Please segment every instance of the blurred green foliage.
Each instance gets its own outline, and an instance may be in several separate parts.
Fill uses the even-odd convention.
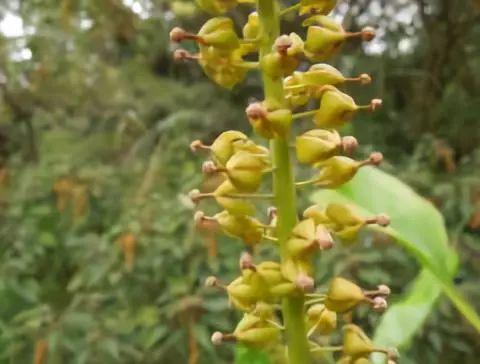
[[[196,30],[205,18],[190,2],[151,0],[126,1],[114,0],[30,0],[0,2],[0,89],[0,363],[26,363],[45,355],[45,363],[232,363],[233,348],[213,348],[208,339],[213,330],[231,331],[234,321],[225,298],[202,287],[205,276],[216,273],[226,281],[236,275],[240,245],[232,240],[196,234],[191,223],[192,208],[183,193],[199,184],[199,158],[191,155],[187,146],[192,139],[211,140],[225,128],[246,129],[243,112],[248,96],[260,97],[255,76],[229,94],[208,82],[195,65],[172,64],[167,33],[174,23]],[[479,8],[474,1],[424,0],[350,0],[349,7],[340,7],[346,27],[356,29],[368,23],[380,26],[380,40],[363,56],[355,45],[334,63],[347,74],[371,73],[376,82],[369,92],[352,89],[360,101],[379,96],[386,101],[380,113],[359,117],[353,125],[366,153],[372,145],[385,152],[388,162],[386,168],[436,204],[446,218],[450,241],[460,254],[460,271],[454,283],[480,310],[480,292],[477,281],[480,263],[480,43]],[[405,293],[419,270],[413,259],[395,246],[380,242],[371,250],[372,238],[366,235],[364,242],[351,251],[340,250],[324,258],[318,276],[324,282],[333,274],[354,275],[365,286],[375,286],[380,281],[390,285],[394,292]],[[476,363],[480,354],[479,337],[445,298],[434,306],[423,329],[414,338],[402,357],[405,363]],[[380,317],[361,310],[358,317],[372,328]],[[232,15],[244,20],[248,7]],[[21,31],[12,25],[21,18]],[[297,29],[287,18],[287,28]]]

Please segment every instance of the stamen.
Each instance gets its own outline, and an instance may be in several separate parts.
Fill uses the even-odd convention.
[[[196,54],[195,55],[190,53],[186,50],[182,49],[178,49],[174,51],[173,57],[175,61],[188,60],[198,60],[200,59],[200,55]]]
[[[345,153],[349,155],[353,154],[353,152],[357,149],[359,144],[356,138],[352,136],[346,136],[342,138],[342,148],[344,152]]]
[[[195,140],[190,143],[190,147],[191,151],[195,153],[201,150],[209,150],[211,149],[210,146],[206,145],[205,146],[201,140]]]

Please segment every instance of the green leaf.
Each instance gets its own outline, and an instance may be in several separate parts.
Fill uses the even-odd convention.
[[[376,329],[374,340],[377,345],[384,347],[394,347],[408,345],[414,334],[419,329],[433,307],[442,292],[442,288],[436,279],[429,270],[423,269],[414,282],[406,297],[392,305],[390,309],[385,313]]]
[[[267,354],[261,351],[245,347],[246,346],[237,345],[236,353],[235,364],[270,364],[269,358]]]
[[[356,205],[360,213],[366,216],[387,212],[392,221],[391,227],[378,229],[394,238],[396,242],[416,258],[424,269],[417,278],[409,294],[404,300],[392,305],[383,318],[378,328],[375,338],[377,343],[398,346],[406,345],[414,333],[420,328],[442,290],[476,329],[480,332],[480,319],[470,305],[455,288],[451,282],[458,263],[458,256],[448,244],[448,238],[442,217],[432,204],[417,194],[409,187],[396,178],[375,168],[363,168],[351,182],[336,190],[323,190],[313,194],[313,200],[318,203],[326,204],[330,202],[346,202]]]

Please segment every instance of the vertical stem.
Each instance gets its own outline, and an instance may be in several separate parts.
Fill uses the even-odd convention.
[[[282,138],[276,138],[271,141],[270,147],[274,166],[273,185],[278,216],[277,233],[279,241],[282,263],[286,258],[285,246],[290,234],[297,221],[296,195],[293,175],[289,152],[288,141]],[[304,298],[299,296],[284,299],[282,310],[286,330],[288,351],[288,360],[290,364],[307,364],[311,363],[304,319]],[[276,0],[257,0],[257,7],[261,29],[260,58],[271,51],[273,43],[280,33],[279,7]],[[286,107],[281,78],[274,79],[263,73],[264,94],[268,109],[274,109]]]

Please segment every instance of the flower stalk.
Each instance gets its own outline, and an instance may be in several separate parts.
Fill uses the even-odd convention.
[[[280,256],[283,264],[287,256],[286,244],[291,232],[297,221],[297,215],[296,194],[294,182],[294,177],[290,160],[290,152],[287,139],[281,137],[277,137],[270,141],[270,147],[272,158],[272,163],[275,169],[273,176],[273,188],[278,220],[277,234],[280,250]],[[285,321],[288,359],[291,364],[311,363],[304,318],[304,296],[294,296],[284,298],[282,305],[282,313]],[[257,8],[262,38],[259,53],[260,59],[270,52],[273,45],[280,32],[280,11],[276,0],[257,0]],[[284,95],[282,79],[272,79],[267,73],[263,73],[263,80],[264,94],[267,107],[277,109],[286,107],[286,101]]]

